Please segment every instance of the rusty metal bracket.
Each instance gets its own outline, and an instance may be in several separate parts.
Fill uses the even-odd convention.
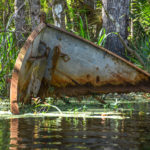
[[[62,57],[65,62],[69,61],[70,59],[70,57],[66,54],[61,52],[61,46],[59,45],[54,47],[54,52],[52,60],[53,60],[53,66],[52,64],[53,68],[52,66],[52,72],[55,70],[58,60],[59,57]]]
[[[32,50],[30,56],[28,60],[29,61],[33,61],[38,60],[43,58],[47,58],[50,51],[50,47],[47,46],[46,43],[45,43],[42,41],[40,41],[38,49],[39,53],[38,51],[38,56],[32,56]]]
[[[57,65],[58,59],[60,55],[61,52],[60,47],[61,46],[55,46],[54,49],[54,53],[52,59],[52,74],[54,72]]]
[[[61,52],[60,55],[63,59],[65,61],[63,62],[68,62],[70,59],[70,57],[66,54]]]
[[[48,47],[47,46],[46,51],[42,56],[37,56],[33,57],[35,56],[30,56],[28,60],[29,61],[33,61],[38,60],[43,58],[47,58],[50,51],[50,48]]]

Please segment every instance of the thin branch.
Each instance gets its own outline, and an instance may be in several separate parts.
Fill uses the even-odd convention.
[[[23,7],[26,3],[28,0],[25,0],[25,1],[18,9],[11,17],[9,20],[5,29],[5,32],[8,30],[9,26],[14,18]],[[7,41],[7,39],[3,39],[3,41],[1,42],[0,49]]]
[[[6,30],[0,30],[0,33],[6,32],[11,33],[18,33],[16,32],[21,33],[19,32],[24,33],[32,33],[26,30],[23,31],[25,32],[20,31],[16,31]]]
[[[6,67],[10,60],[8,58],[7,61],[4,63],[3,64],[4,57],[1,57],[0,62],[2,62],[2,65],[0,71],[0,75],[2,73],[5,67]],[[10,52],[12,48],[15,48],[13,47],[9,48],[10,49],[6,52],[8,53],[6,55],[7,57]],[[14,53],[13,56],[14,58]]]
[[[16,16],[18,13],[24,6],[28,0],[24,0],[26,1],[20,6],[16,12],[12,15],[7,24],[6,29],[7,30],[14,17],[16,17]]]
[[[46,106],[50,106],[56,109],[57,111],[58,109],[58,111],[62,116],[63,113],[62,112],[57,106],[49,104],[45,102],[44,103],[43,105],[40,105],[45,107]]]
[[[0,33],[4,32],[15,33],[15,31],[6,30],[8,31],[4,30],[0,30]]]
[[[127,51],[128,49],[128,53],[129,52],[135,56],[136,56],[136,57],[143,66],[145,69],[146,67],[144,62],[138,53],[134,50],[129,47],[124,41],[124,40],[120,34],[119,33],[117,34],[121,42],[126,49]]]

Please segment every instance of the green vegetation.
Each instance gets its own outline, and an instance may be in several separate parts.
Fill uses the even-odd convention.
[[[14,66],[15,61],[17,57],[18,51],[17,49],[16,51],[16,48],[15,37],[13,33],[9,33],[5,32],[7,33],[3,32],[5,33],[0,33],[0,57],[1,55],[0,60],[0,95],[4,95],[4,96],[8,95],[8,89],[9,91],[7,84],[8,86],[10,82],[11,72]]]
[[[11,73],[19,51],[21,46],[18,46],[18,42],[15,36],[15,22],[13,17],[14,11],[14,1],[10,0],[6,1],[2,0],[0,3],[0,11],[2,15],[0,17],[0,76],[0,97],[8,97],[9,93],[9,88]],[[66,15],[65,22],[67,30],[81,36],[86,39],[90,40],[100,46],[104,46],[105,41],[108,36],[113,33],[106,34],[106,31],[102,27],[101,17],[102,19],[101,12],[102,6],[100,2],[99,2],[95,11],[85,5],[81,6],[79,2],[75,3],[75,1],[66,0],[66,4],[65,11]],[[130,47],[136,51],[141,57],[145,63],[145,67],[141,65],[141,64],[136,58],[136,57],[127,53],[129,60],[138,66],[150,72],[150,26],[149,21],[150,23],[150,2],[147,0],[134,0],[131,5],[130,18],[133,23],[133,35],[129,34],[128,38]],[[47,22],[53,24],[54,22],[52,14],[51,1],[41,0],[41,9],[47,13]],[[26,7],[26,11],[27,15],[26,20],[27,27],[26,28],[26,33],[22,34],[25,40],[31,32],[31,20],[27,18],[29,18],[29,5],[27,2]],[[114,105],[110,104],[103,105],[105,109],[109,107],[115,109],[119,108],[118,101]],[[47,106],[43,111],[49,111],[50,106]],[[82,106],[81,109],[85,111],[87,106]],[[35,105],[36,109],[42,106],[40,105]],[[129,33],[131,30],[131,25],[129,25]],[[101,28],[97,30],[97,26]],[[76,113],[76,108],[74,110]]]
[[[23,114],[26,113],[32,113],[36,114],[43,113],[56,113],[61,115],[61,113],[55,108],[51,106],[55,106],[60,109],[63,114],[72,114],[72,116],[77,116],[80,114],[90,114],[91,116],[96,115],[101,115],[105,114],[105,116],[121,115],[126,116],[131,115],[134,113],[139,113],[141,116],[145,114],[148,110],[148,106],[150,94],[148,93],[136,93],[124,94],[120,95],[116,93],[111,95],[111,93],[109,94],[104,94],[100,96],[97,97],[93,96],[84,96],[79,98],[71,97],[65,97],[61,99],[46,98],[44,105],[42,100],[36,102],[31,105],[26,105],[21,109]],[[101,102],[96,99],[100,99],[105,100],[106,104],[102,104]]]
[[[145,63],[145,68],[149,73],[150,71],[150,67],[149,69],[150,61],[150,23],[149,25],[150,17],[150,2],[147,0],[134,0],[132,4],[131,3],[132,8],[131,8],[132,10],[130,16],[131,14],[131,17],[133,25],[133,37],[129,36],[130,47],[134,49],[141,57]],[[129,59],[139,67],[142,68],[144,68],[143,67],[138,60],[135,59],[134,56],[129,57]],[[131,29],[130,30],[131,32]]]
[[[7,100],[3,101],[2,99],[0,102],[1,105],[0,110],[0,116],[3,118],[11,118],[15,117],[13,118],[19,117],[23,118],[28,117],[41,117],[45,116],[54,117],[68,117],[68,119],[73,117],[76,118],[107,118],[122,119],[131,117],[134,115],[139,115],[140,117],[144,117],[149,111],[149,101],[150,94],[148,93],[136,93],[124,94],[120,95],[116,93],[114,94],[104,94],[100,96],[98,96],[98,98],[105,100],[106,104],[102,104],[101,102],[97,101],[97,97],[93,96],[87,97],[74,98],[76,97],[65,97],[61,99],[46,98],[44,104],[43,102],[40,98],[36,99],[36,103],[34,98],[34,102],[30,105],[25,105],[21,106],[20,105],[21,109],[20,115],[16,116],[17,115],[14,116],[9,113],[8,114],[9,108],[9,101]]]

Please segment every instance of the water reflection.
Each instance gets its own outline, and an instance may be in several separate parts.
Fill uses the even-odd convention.
[[[13,150],[17,150],[16,146],[18,145],[18,130],[19,132],[18,127],[18,119],[10,119],[10,149]]]
[[[34,149],[38,150],[42,149],[47,150],[47,149],[54,150],[77,150],[82,149],[91,150],[150,150],[150,116],[148,115],[143,118],[137,115],[136,115],[129,119],[120,120],[114,119],[88,119],[66,118],[38,118],[18,119],[2,120],[0,123],[0,149],[6,149],[17,150],[28,149],[26,150]],[[9,127],[2,127],[6,125]],[[8,126],[10,122],[10,127]],[[10,135],[8,134],[10,130]]]

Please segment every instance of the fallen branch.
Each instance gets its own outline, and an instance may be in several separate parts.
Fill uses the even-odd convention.
[[[7,30],[9,26],[13,19],[24,6],[28,0],[24,0],[26,1],[20,6],[16,12],[12,15],[7,24],[6,29]]]
[[[6,32],[11,33],[20,33],[20,31],[16,31],[6,30],[0,30],[0,33],[4,33],[2,32],[8,33]],[[21,33],[31,33],[31,32],[24,30],[24,32],[21,31]]]
[[[143,66],[144,68],[145,70],[146,68],[145,63],[144,62],[138,53],[134,50],[129,47],[125,42],[121,35],[119,33],[117,34],[121,42],[128,52],[129,52],[135,56]]]
[[[46,103],[45,102],[45,106],[50,106],[58,110],[61,115],[64,114],[62,112],[57,106]]]
[[[55,108],[62,116],[63,113],[62,112],[57,106],[49,104],[45,102],[43,103],[45,104],[42,104],[38,105],[44,107],[48,106],[49,108],[49,106]]]

